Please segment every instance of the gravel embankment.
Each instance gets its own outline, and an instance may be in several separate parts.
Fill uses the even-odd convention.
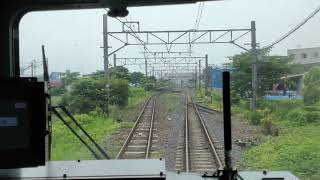
[[[156,118],[158,119],[160,131],[159,130],[160,145],[165,151],[164,158],[166,162],[166,170],[174,170],[176,152],[177,146],[179,141],[180,133],[184,127],[184,99],[184,95],[181,93],[175,93],[174,92],[175,96],[170,96],[170,99],[165,97],[166,94],[161,95],[158,100],[157,105]]]

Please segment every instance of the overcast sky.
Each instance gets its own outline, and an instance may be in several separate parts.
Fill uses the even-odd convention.
[[[103,46],[102,21],[102,16],[107,12],[103,9],[97,9],[93,10],[79,10],[35,12],[29,13],[24,16],[20,24],[20,60],[22,66],[26,66],[33,59],[41,61],[41,45],[45,45],[46,49],[46,54],[49,60],[49,71],[64,71],[68,69],[86,74],[103,69],[103,50],[99,47]],[[250,21],[256,21],[257,31],[257,41],[262,46],[268,45],[280,37],[291,29],[318,7],[320,4],[320,0],[227,0],[216,2],[206,2],[204,8],[200,24],[198,29],[219,29],[242,28],[250,28]],[[140,30],[186,30],[193,29],[199,4],[191,4],[189,5],[148,7],[129,8],[130,15],[129,20],[140,21]],[[271,53],[275,55],[286,55],[288,49],[297,48],[320,47],[320,14],[317,15],[291,36],[276,46]],[[224,44],[206,44],[193,47],[194,55],[199,56],[209,55],[209,64],[219,64],[229,61],[225,58],[244,51],[232,45]],[[117,53],[117,57],[142,57],[141,51],[141,47],[136,47],[130,46],[125,48]],[[109,31],[121,31],[121,24],[116,19],[108,18],[108,27]],[[152,51],[165,51],[164,46],[153,46],[148,48]],[[187,50],[187,45],[173,47],[172,51],[183,51]],[[119,43],[110,39],[109,46],[113,47],[111,51],[119,46]],[[241,44],[250,43],[250,36],[245,36],[239,43]],[[138,70],[143,72],[143,67],[127,67],[132,71]],[[40,73],[40,68],[36,71]]]

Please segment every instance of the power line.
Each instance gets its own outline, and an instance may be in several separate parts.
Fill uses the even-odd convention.
[[[134,31],[131,26],[131,24],[129,25],[126,24],[118,18],[114,18],[116,19],[120,22],[122,23],[130,29],[133,34],[132,34],[137,42],[138,43],[139,43],[143,46],[145,51],[148,50],[151,55],[151,52],[146,46],[141,39],[135,32],[134,34]],[[108,12],[109,11],[105,8],[104,10]],[[128,21],[126,17],[125,16],[126,21]],[[145,57],[146,57],[145,53],[144,56]],[[130,18],[131,20],[131,17]]]
[[[137,31],[133,29],[135,29],[134,25],[132,29],[131,25],[132,26],[130,23],[129,25],[125,24],[124,25],[130,29],[133,34],[132,35],[134,36],[137,43],[142,45],[143,47],[143,51],[146,52],[148,51],[149,54],[155,58],[159,58],[162,59],[164,59],[159,56],[157,57],[155,53],[154,55],[147,47],[143,41],[144,40],[141,40],[140,36],[134,32],[138,32]],[[124,23],[124,22],[117,18],[116,18],[119,22]],[[143,54],[144,58],[148,58],[146,56],[146,53]],[[131,16],[130,15],[129,18],[131,22],[132,20]],[[171,43],[170,49],[168,51],[169,53],[172,45]],[[127,17],[125,17],[125,20],[128,21]]]
[[[292,34],[300,28],[305,24],[312,18],[320,11],[320,4],[314,11],[296,26],[283,36],[279,39],[268,46],[264,47],[264,48],[268,49],[271,48],[282,41],[283,40],[290,36]]]
[[[198,7],[197,16],[195,21],[194,30],[198,30],[202,16],[205,3],[206,2],[200,2],[199,6]],[[194,32],[192,38],[192,40],[193,42],[196,37],[196,32]],[[191,53],[193,46],[193,44],[190,44],[189,46],[189,50]]]
[[[198,16],[195,23],[195,28],[193,29],[198,30],[199,28],[200,22],[202,17],[202,13],[204,8],[204,4],[206,3],[202,2],[199,4],[198,13],[198,15],[196,16]],[[193,42],[196,38],[196,31],[195,33],[194,31],[192,41],[190,42]],[[194,44],[191,44],[190,47],[189,51],[192,52],[192,47],[193,49]],[[191,57],[191,54],[190,55]]]
[[[131,30],[132,31],[136,30],[135,29],[134,25],[132,30],[131,25],[132,27],[132,25],[130,22],[129,26],[131,27],[129,27]],[[147,46],[143,45],[144,47],[143,51],[144,49],[144,52],[146,51],[146,47]],[[140,39],[139,35],[138,35],[134,33],[136,37],[138,37]],[[132,19],[130,15],[129,16],[131,22],[132,22]],[[144,56],[143,54],[144,58],[146,58],[146,54],[144,53]],[[128,21],[126,16],[125,19],[127,21]],[[141,49],[141,46],[138,47]],[[138,42],[137,38],[136,41]],[[140,43],[142,44],[141,40]]]
[[[114,18],[116,19],[130,29],[132,33],[132,35],[136,41],[138,45],[139,44],[143,46],[143,48],[144,52],[147,52],[147,50],[149,54],[153,55],[152,53],[147,47],[143,41],[139,36],[139,35],[134,32],[137,32],[133,29],[135,29],[134,25],[132,29],[131,25],[132,27],[132,24],[127,25],[126,23],[122,21],[118,18]],[[145,59],[147,59],[146,54],[146,53],[143,54],[143,55]],[[125,16],[125,20],[128,22],[127,16],[126,18]],[[129,17],[131,20],[132,22],[132,19],[130,15]],[[109,10],[105,9],[103,10],[107,11]],[[154,58],[156,58],[156,55],[154,55]],[[139,47],[141,47],[140,45]]]

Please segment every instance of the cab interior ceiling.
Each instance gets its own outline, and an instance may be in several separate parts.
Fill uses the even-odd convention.
[[[11,3],[15,4],[15,7],[19,7],[19,9],[38,10],[50,10],[69,9],[100,8],[118,8],[129,7],[150,6],[165,5],[184,4],[188,4],[206,1],[221,1],[219,0],[13,0]]]

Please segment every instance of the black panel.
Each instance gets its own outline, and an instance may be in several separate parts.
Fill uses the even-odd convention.
[[[34,79],[8,79],[6,80],[0,80],[0,160],[0,168],[25,167],[43,165],[45,164],[45,149],[46,105],[46,101],[44,91],[44,83],[40,82],[35,82]]]

